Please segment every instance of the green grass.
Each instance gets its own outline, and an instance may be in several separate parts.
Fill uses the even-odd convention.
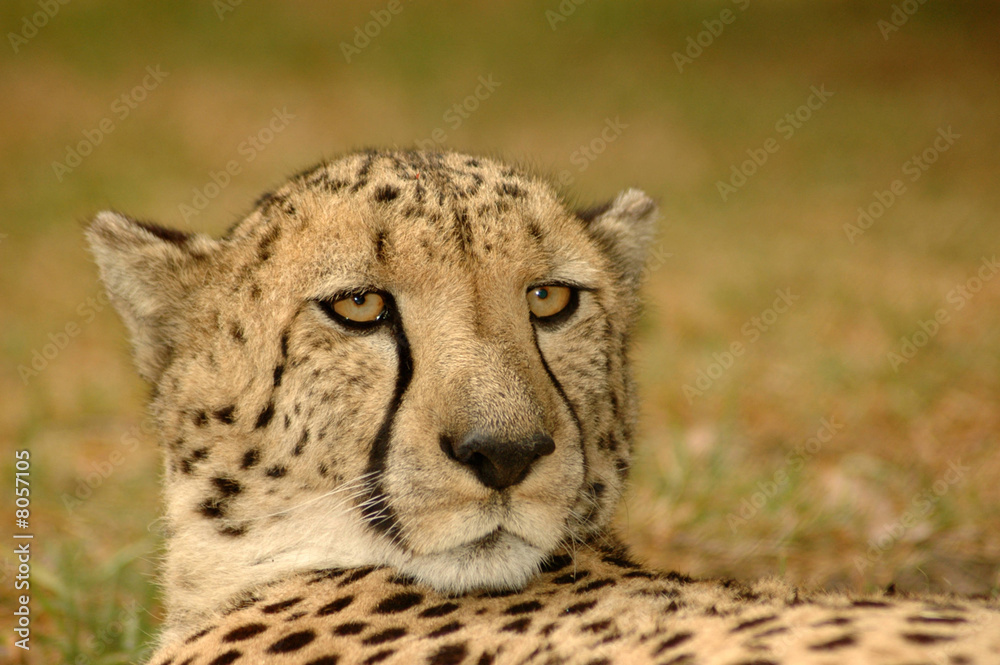
[[[11,476],[14,449],[32,450],[34,649],[26,654],[0,636],[0,662],[120,663],[143,647],[161,619],[154,581],[160,543],[157,449],[152,435],[141,432],[145,389],[130,365],[124,330],[110,309],[87,305],[101,293],[79,224],[104,206],[180,227],[221,233],[264,190],[311,162],[363,145],[410,145],[443,127],[449,148],[502,152],[554,175],[568,168],[575,179],[566,195],[584,204],[603,200],[632,184],[659,198],[664,212],[656,247],[672,256],[651,266],[634,365],[644,401],[633,479],[620,525],[640,555],[655,564],[701,575],[784,575],[796,583],[861,590],[896,583],[899,589],[1000,594],[1000,335],[1000,278],[992,279],[959,311],[946,296],[1000,248],[996,155],[1000,147],[997,9],[973,2],[927,3],[900,31],[883,40],[875,24],[890,13],[892,2],[755,2],[680,75],[671,56],[730,2],[585,2],[553,32],[544,17],[558,2],[410,4],[348,65],[338,46],[385,4],[243,3],[220,22],[210,2],[66,4],[21,50],[0,60],[0,155],[0,356],[2,472]],[[842,228],[949,124],[962,136],[866,233],[849,243]],[[285,106],[297,117],[196,217],[185,223],[179,210],[277,109]],[[804,102],[814,84],[836,93],[725,203],[716,182],[776,132],[775,122]],[[159,63],[170,75],[60,183],[51,165],[110,113],[110,105]],[[855,564],[957,461],[970,469],[867,567]],[[911,361],[894,371],[885,356],[943,306],[951,319]],[[502,84],[459,128],[449,128],[442,114],[491,73]],[[616,116],[629,127],[581,173],[570,156]],[[779,287],[802,297],[752,344],[741,329],[770,306]],[[734,341],[746,342],[745,353],[695,399],[685,389]],[[79,332],[26,385],[18,371],[70,322]],[[794,470],[787,456],[816,433],[823,418],[835,418],[844,428]],[[729,519],[783,469],[788,477],[744,523]],[[21,0],[0,6],[5,35],[38,5]],[[0,605],[14,605],[10,549],[0,555]],[[107,477],[93,473],[119,453]]]

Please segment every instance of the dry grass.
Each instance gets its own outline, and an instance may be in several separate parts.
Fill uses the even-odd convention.
[[[77,223],[107,205],[178,226],[219,232],[244,211],[257,193],[317,158],[368,144],[410,145],[439,127],[447,130],[447,146],[528,158],[545,171],[574,175],[569,194],[585,203],[607,198],[626,185],[642,186],[662,200],[664,219],[649,282],[635,365],[645,400],[632,490],[622,516],[623,528],[640,553],[654,563],[702,575],[784,574],[798,583],[858,589],[895,582],[899,588],[997,594],[1000,583],[1000,279],[989,280],[960,310],[947,295],[1000,249],[996,155],[1000,147],[997,12],[978,3],[928,3],[886,42],[875,26],[892,8],[860,2],[755,2],[680,75],[671,56],[729,3],[585,3],[553,32],[544,15],[559,3],[409,4],[349,66],[338,48],[380,3],[331,9],[305,0],[262,6],[244,3],[220,22],[211,3],[69,3],[20,50],[0,62],[1,153],[0,328],[0,436],[4,477],[13,473],[13,449],[32,450],[34,650],[14,649],[9,630],[0,637],[0,661],[120,663],[154,631],[159,611],[152,585],[159,541],[156,445],[142,430],[144,388],[130,367],[122,326],[105,306]],[[276,106],[297,116],[196,218],[184,221],[178,208],[237,152],[241,141],[265,125]],[[79,166],[57,182],[51,164],[110,112],[110,104],[158,64],[170,74]],[[772,135],[776,121],[806,101],[813,84],[835,93],[726,203],[715,183]],[[842,228],[898,177],[908,189],[866,233],[849,242]],[[894,370],[885,356],[943,307],[950,319],[911,361]],[[951,126],[961,136],[916,182],[904,178],[903,163],[932,144],[938,128]],[[502,85],[456,130],[442,114],[475,90],[477,76],[492,74]],[[582,173],[570,156],[597,135],[609,116],[629,125]],[[742,340],[746,350],[698,396],[684,393],[729,345]],[[18,372],[71,322],[80,328],[37,375],[24,382]],[[778,288],[800,297],[753,341],[742,329],[772,306]],[[0,600],[11,606],[13,561],[9,546],[0,556]],[[19,0],[0,9],[5,26],[16,26],[38,6]],[[839,426],[830,441],[809,445],[825,418]]]

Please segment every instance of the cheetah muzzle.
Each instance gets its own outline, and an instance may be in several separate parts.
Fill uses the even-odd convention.
[[[453,153],[367,151],[313,167],[267,195],[221,238],[181,232],[106,211],[87,230],[102,278],[130,333],[138,371],[153,387],[151,405],[164,450],[167,541],[164,580],[167,621],[156,663],[223,664],[235,662],[341,663],[688,662],[709,662],[742,640],[756,640],[759,663],[779,661],[773,637],[820,620],[822,606],[777,583],[753,588],[646,571],[632,563],[609,529],[629,468],[636,406],[627,358],[641,273],[657,210],[644,193],[628,189],[605,206],[574,212],[543,179],[490,159]],[[969,626],[1000,626],[996,608],[972,605],[945,611],[949,640]],[[832,636],[832,650],[864,647],[864,614],[854,605],[836,611],[857,630]],[[800,605],[810,610],[783,630],[760,617]],[[904,605],[883,614],[903,627],[919,608]],[[921,642],[900,639],[896,652],[907,656]],[[763,630],[735,628],[755,612]],[[1000,653],[1000,637],[975,648]]]

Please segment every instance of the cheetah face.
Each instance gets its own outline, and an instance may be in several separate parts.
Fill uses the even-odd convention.
[[[179,615],[215,593],[215,603],[246,579],[267,579],[295,569],[387,564],[444,592],[522,587],[555,548],[598,536],[611,519],[629,463],[633,400],[626,359],[638,278],[655,208],[646,196],[631,189],[604,208],[584,214],[570,212],[544,182],[492,161],[455,154],[369,152],[322,165],[291,179],[221,239],[189,235],[102,212],[89,232],[105,283],[132,333],[140,372],[155,385],[153,404],[165,445],[169,541],[168,585],[180,589],[171,610]]]

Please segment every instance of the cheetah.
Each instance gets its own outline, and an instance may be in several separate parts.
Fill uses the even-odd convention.
[[[644,261],[657,216],[656,204],[643,192],[629,188],[604,205],[577,212],[540,176],[491,158],[454,153],[369,150],[319,164],[259,199],[248,216],[219,238],[173,230],[112,212],[99,213],[86,231],[103,281],[131,336],[137,370],[152,386],[150,405],[163,449],[167,537],[163,579],[166,621],[152,665],[301,664],[555,664],[1000,663],[1000,603],[995,599],[840,595],[799,591],[774,578],[759,581],[703,580],[643,567],[630,556],[611,524],[630,466],[637,407],[628,359]]]

